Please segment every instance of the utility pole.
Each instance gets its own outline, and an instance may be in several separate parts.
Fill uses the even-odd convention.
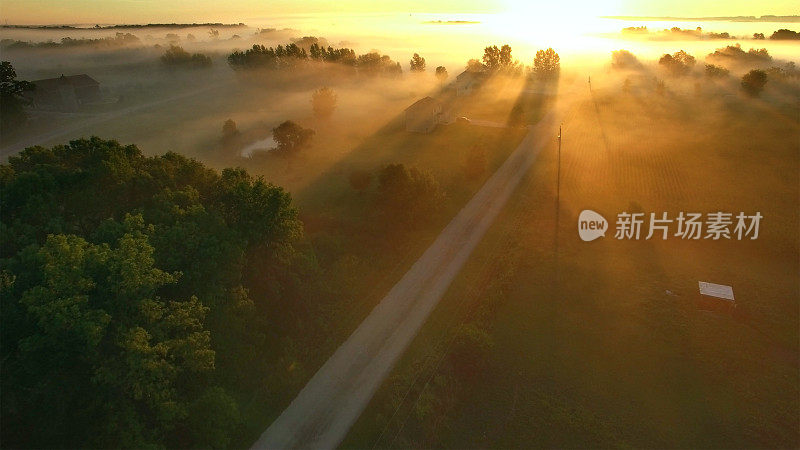
[[[554,261],[555,263],[555,285],[558,286],[558,278],[559,274],[558,265],[558,255],[560,211],[560,176],[562,133],[562,125],[559,126],[558,141],[557,168],[557,189],[556,200],[555,223]]]

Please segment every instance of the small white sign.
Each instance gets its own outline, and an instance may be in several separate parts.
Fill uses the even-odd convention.
[[[727,300],[731,301],[735,301],[732,287],[730,286],[706,282],[698,281],[700,294],[710,296]]]

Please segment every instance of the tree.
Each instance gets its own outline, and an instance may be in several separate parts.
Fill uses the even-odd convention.
[[[304,149],[309,145],[314,134],[313,130],[304,128],[292,121],[285,121],[277,127],[273,129],[273,138],[278,145],[276,152],[287,155],[294,154]]]
[[[538,50],[535,56],[533,66],[533,72],[536,77],[542,80],[553,80],[557,79],[560,73],[560,57],[551,47],[546,50]]]
[[[288,323],[300,321],[305,309],[291,306],[304,299],[298,279],[314,279],[300,275],[314,269],[313,260],[295,245],[303,230],[288,193],[240,169],[225,169],[221,174],[199,162],[174,153],[146,158],[137,147],[92,137],[49,148],[29,147],[0,165],[0,339],[0,385],[2,389],[0,441],[11,448],[97,447],[110,448],[223,448],[241,425],[236,400],[227,393],[229,388],[240,392],[263,385],[280,359],[280,341],[267,335],[286,335]],[[264,358],[254,365],[256,354]]]
[[[438,80],[439,80],[440,84],[443,84],[447,79],[449,75],[448,74],[447,69],[443,66],[438,66],[435,71],[435,75]]]
[[[398,76],[402,74],[402,68],[399,62],[395,62],[387,55],[381,55],[374,51],[359,56],[356,59],[355,63],[359,70],[360,73],[371,75]]]
[[[664,54],[659,60],[659,64],[674,76],[682,76],[690,72],[692,68],[696,63],[696,59],[691,55],[682,50],[681,50],[671,55],[669,54]]]
[[[745,74],[742,78],[741,85],[745,93],[753,97],[758,97],[765,87],[767,80],[767,73],[761,70],[755,69]]]
[[[170,46],[161,57],[160,59],[163,65],[170,68],[207,68],[212,65],[212,61],[210,57],[200,53],[190,54],[181,47],[176,45],[170,45]]]
[[[484,65],[477,59],[470,59],[467,64],[465,68],[466,71],[472,73],[476,73],[483,72],[485,69]]]
[[[165,302],[155,294],[160,288],[177,280],[177,274],[169,274],[154,267],[153,250],[143,232],[133,231],[124,235],[111,246],[91,244],[76,235],[51,235],[35,254],[25,254],[20,261],[35,271],[37,281],[24,283],[18,289],[22,315],[30,324],[16,340],[15,369],[4,372],[25,395],[8,397],[9,391],[4,391],[4,400],[15,406],[16,415],[3,417],[19,420],[32,414],[48,421],[48,429],[34,438],[39,446],[51,446],[57,443],[68,446],[137,447],[160,440],[185,419],[184,409],[192,397],[191,384],[184,379],[204,380],[213,370],[215,354],[210,345],[210,334],[203,324],[208,309],[195,298]]]
[[[27,116],[22,106],[28,101],[22,96],[24,92],[34,90],[35,86],[31,83],[27,81],[16,80],[17,75],[11,63],[7,61],[3,61],[0,65],[0,132],[6,133],[21,125],[27,120]]]
[[[800,32],[796,32],[788,29],[780,29],[772,33],[769,39],[774,40],[800,40]]]
[[[381,169],[378,178],[378,205],[386,220],[394,226],[408,225],[415,221],[426,221],[436,212],[441,205],[445,196],[438,183],[429,173],[423,172],[415,168],[408,168],[402,164],[390,164]]]
[[[505,71],[509,71],[516,68],[517,62],[513,60],[511,47],[507,44],[506,44],[499,48],[495,45],[485,47],[483,58],[483,67],[487,70],[492,72],[504,70]]]
[[[765,39],[765,35],[762,33],[754,33],[753,35],[753,39],[758,40],[763,40]]]
[[[641,68],[641,64],[635,56],[630,52],[626,50],[618,50],[612,52],[612,57],[611,68],[618,70],[623,70],[636,69]]]
[[[350,184],[353,189],[360,193],[364,192],[368,188],[372,182],[373,176],[369,171],[363,170],[355,170],[351,172],[348,179]]]
[[[333,90],[327,87],[322,87],[314,92],[311,99],[312,107],[315,116],[319,118],[327,118],[331,116],[336,109],[337,101],[337,95]]]
[[[223,123],[222,132],[223,139],[229,139],[239,134],[239,130],[238,130],[236,122],[235,123],[232,119],[228,119]]]
[[[495,45],[485,47],[484,52],[482,59],[483,63],[487,70],[492,71],[499,69],[500,65],[500,49]]]
[[[410,61],[410,72],[424,72],[426,68],[426,64],[425,59],[418,54],[414,53]]]
[[[241,149],[241,135],[235,122],[231,119],[227,119],[223,124],[222,129],[222,137],[221,141],[223,148],[227,154],[235,154],[238,156]]]
[[[666,85],[664,81],[656,78],[655,83],[655,90],[658,95],[663,96],[666,94]]]
[[[727,46],[723,48],[716,49],[713,53],[709,54],[706,59],[725,64],[737,63],[741,65],[759,65],[769,63],[773,60],[766,48],[758,49],[752,48],[745,52],[738,43],[735,45]]]
[[[706,77],[711,78],[726,78],[729,74],[729,70],[723,67],[711,64],[705,64],[705,73]]]

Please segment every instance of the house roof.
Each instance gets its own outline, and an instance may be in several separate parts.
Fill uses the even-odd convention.
[[[99,86],[99,83],[91,77],[85,74],[66,76],[62,74],[60,77],[31,81],[38,89],[45,90],[57,89],[60,84],[69,84],[76,88],[92,86]]]
[[[485,77],[485,74],[482,72],[478,72],[465,70],[455,78],[460,81],[465,80],[473,81],[481,79]]]
[[[407,111],[424,107],[434,107],[441,104],[439,101],[429,96],[425,96],[427,97],[422,98],[406,108],[406,112]]]

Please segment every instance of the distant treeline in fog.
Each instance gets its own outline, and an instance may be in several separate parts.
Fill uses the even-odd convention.
[[[728,16],[706,17],[682,17],[666,16],[662,17],[654,16],[602,16],[601,18],[625,20],[660,21],[700,21],[704,22],[709,21],[744,22],[780,22],[785,23],[790,22],[800,22],[800,15],[794,15],[780,16],[772,15],[764,15],[759,17],[753,16]]]
[[[90,27],[82,27],[71,25],[0,25],[0,28],[19,29],[56,30],[90,30],[94,29],[98,30],[115,29],[132,29],[155,28],[183,28],[206,27],[231,28],[246,27],[244,23],[233,24],[215,23],[174,23],[152,24],[133,24],[97,25]]]
[[[736,39],[736,36],[731,35],[727,32],[704,32],[701,27],[683,29],[679,27],[673,27],[669,29],[656,30],[652,31],[645,26],[632,26],[621,29],[622,34],[626,36],[646,36],[654,39],[667,40],[686,40],[695,39],[699,40],[710,39]],[[773,40],[800,40],[800,33],[787,29],[779,29],[771,34],[768,39]],[[743,39],[753,39],[760,40],[767,39],[763,33],[755,33],[750,37],[743,37]]]

